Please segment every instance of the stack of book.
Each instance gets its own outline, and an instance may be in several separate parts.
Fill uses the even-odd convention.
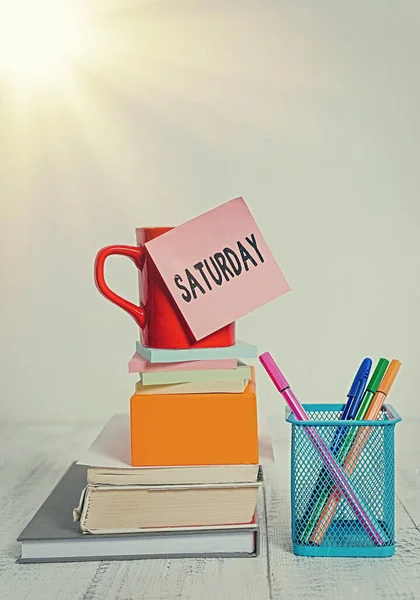
[[[92,534],[115,533],[135,533],[140,530],[199,531],[213,529],[231,531],[257,530],[256,510],[258,489],[262,484],[262,473],[259,467],[257,413],[254,369],[237,358],[252,358],[256,356],[256,347],[239,342],[231,347],[176,350],[152,349],[137,342],[137,351],[129,362],[129,371],[140,374],[130,404],[131,468],[118,470],[89,466],[88,483],[80,513],[81,530]],[[238,546],[238,551],[247,549],[249,554],[255,553],[254,535],[247,535],[247,546]],[[202,354],[212,358],[201,359]]]
[[[130,414],[117,414],[110,419],[83,457],[71,467],[20,537],[22,544],[22,562],[44,561],[203,556],[257,556],[259,552],[259,533],[257,513],[258,491],[264,483],[259,448],[255,378],[255,369],[244,361],[257,357],[257,347],[238,341],[231,347],[176,350],[152,349],[137,343],[137,351],[129,362],[128,371],[140,374],[130,401]],[[70,525],[69,515],[73,510],[73,521]]]
[[[22,560],[61,560],[163,556],[257,556],[259,548],[257,501],[263,478],[259,448],[255,370],[246,362],[257,358],[257,347],[235,339],[236,320],[287,292],[290,288],[243,199],[238,197],[176,227],[144,227],[136,229],[136,246],[117,245],[102,247],[95,258],[94,277],[97,288],[106,298],[126,311],[136,322],[140,336],[135,353],[129,363],[129,372],[140,374],[130,401],[129,415],[114,415],[79,463],[72,466],[22,534]],[[119,296],[106,284],[104,271],[107,258],[114,254],[129,257],[138,269],[140,304],[136,305]],[[69,524],[70,500],[74,510],[74,522]]]

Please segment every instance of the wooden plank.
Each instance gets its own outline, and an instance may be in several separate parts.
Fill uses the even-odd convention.
[[[239,589],[242,598],[269,598],[267,575],[264,509],[261,513],[262,543],[261,557],[253,559],[224,559],[158,560],[115,562],[96,562],[57,564],[19,565],[15,562],[20,552],[16,537],[54,486],[70,462],[76,458],[73,454],[76,448],[90,442],[99,427],[83,426],[50,427],[45,425],[33,427],[26,426],[15,426],[15,432],[7,441],[12,445],[0,444],[0,454],[4,450],[9,466],[0,472],[2,488],[7,491],[1,496],[0,509],[3,526],[0,542],[0,587],[2,599],[39,598],[46,600],[82,598],[86,600],[113,598],[173,599],[178,598],[211,600],[216,598],[237,599]],[[18,460],[19,455],[26,458]]]
[[[127,600],[172,600],[176,598],[200,600],[237,599],[264,600],[273,598],[354,600],[356,596],[389,599],[415,599],[420,588],[420,533],[414,524],[418,518],[420,488],[414,449],[419,423],[413,422],[405,428],[404,435],[397,434],[398,446],[397,493],[402,502],[396,501],[397,551],[392,559],[342,559],[297,557],[292,554],[290,531],[289,444],[288,431],[276,424],[272,430],[277,464],[265,468],[265,485],[267,524],[263,510],[261,515],[262,537],[262,553],[257,559],[240,559],[156,560],[121,562],[97,562],[58,564],[20,565],[15,562],[20,553],[16,538],[70,463],[97,433],[102,424],[62,425],[14,425],[0,429],[0,515],[2,526],[0,541],[0,596],[2,600],[57,600]]]
[[[69,465],[75,459],[74,452],[90,441],[97,431],[98,427],[69,425],[61,426],[33,425],[10,425],[11,435],[0,438],[0,455],[3,459],[0,471],[0,517],[2,525],[0,540],[0,596],[2,600],[39,599],[52,600],[56,598],[80,598],[92,581],[99,563],[74,563],[63,566],[58,564],[38,565],[20,565],[15,562],[20,555],[20,546],[16,540],[21,531],[48,495]]]

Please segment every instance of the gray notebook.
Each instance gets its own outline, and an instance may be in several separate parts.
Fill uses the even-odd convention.
[[[73,522],[73,509],[78,505],[81,492],[86,485],[87,466],[72,464],[57,485],[17,539],[22,544],[21,557],[17,562],[55,562],[97,560],[120,560],[154,558],[219,557],[251,557],[259,555],[260,545],[260,535],[257,520],[248,527],[220,527],[208,529],[201,528],[173,531],[145,531],[127,534],[106,534],[94,535],[81,533],[79,522]]]

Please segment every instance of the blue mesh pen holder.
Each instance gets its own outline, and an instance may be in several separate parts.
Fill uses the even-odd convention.
[[[298,555],[314,556],[373,557],[388,557],[395,553],[395,487],[394,428],[401,418],[391,405],[384,405],[376,421],[340,420],[343,404],[305,404],[304,408],[310,421],[298,421],[287,406],[286,411],[286,421],[292,425],[291,458],[291,507],[293,552]],[[369,514],[381,537],[379,544],[372,539],[336,485],[308,434],[308,427],[317,433],[328,448],[333,447],[333,440],[339,437],[341,444],[335,446],[334,458],[347,479],[359,501]]]

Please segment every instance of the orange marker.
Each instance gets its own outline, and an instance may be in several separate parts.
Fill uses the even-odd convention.
[[[394,358],[389,365],[366,414],[365,420],[376,420],[378,417],[392,385],[401,366],[401,362]],[[311,537],[311,542],[320,545],[329,526],[336,513],[341,498],[341,494],[337,487],[335,486],[319,519],[313,534]],[[343,466],[344,472],[350,477],[356,468],[357,462],[371,432],[372,427],[361,427],[356,436],[353,444],[347,456]]]
[[[377,419],[391,387],[401,366],[401,362],[395,359],[393,359],[390,364],[377,391],[366,415],[366,420],[375,420]]]

